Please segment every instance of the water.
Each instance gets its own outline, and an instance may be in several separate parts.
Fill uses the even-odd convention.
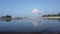
[[[42,33],[51,32],[60,32],[60,20],[56,19],[45,19],[35,18],[33,19],[27,19],[17,20],[5,21],[1,21],[0,19],[0,32],[8,32],[6,31],[11,32],[44,32]]]

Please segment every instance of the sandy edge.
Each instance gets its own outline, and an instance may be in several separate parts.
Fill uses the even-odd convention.
[[[43,18],[58,18],[59,20],[60,17],[40,17]]]

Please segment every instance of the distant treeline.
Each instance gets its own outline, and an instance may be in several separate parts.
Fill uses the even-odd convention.
[[[54,14],[42,15],[42,17],[49,17],[60,16],[60,13],[56,14]]]
[[[12,18],[12,16],[8,15],[4,16],[0,17],[2,18]]]

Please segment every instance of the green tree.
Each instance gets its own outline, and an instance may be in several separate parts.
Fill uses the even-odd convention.
[[[10,15],[6,15],[6,18],[11,18],[11,16]]]

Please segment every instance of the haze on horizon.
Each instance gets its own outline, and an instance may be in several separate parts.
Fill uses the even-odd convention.
[[[0,0],[0,16],[6,15],[17,16],[40,16],[44,14],[49,14],[52,13],[50,14],[54,13],[52,14],[60,12],[60,0]]]

